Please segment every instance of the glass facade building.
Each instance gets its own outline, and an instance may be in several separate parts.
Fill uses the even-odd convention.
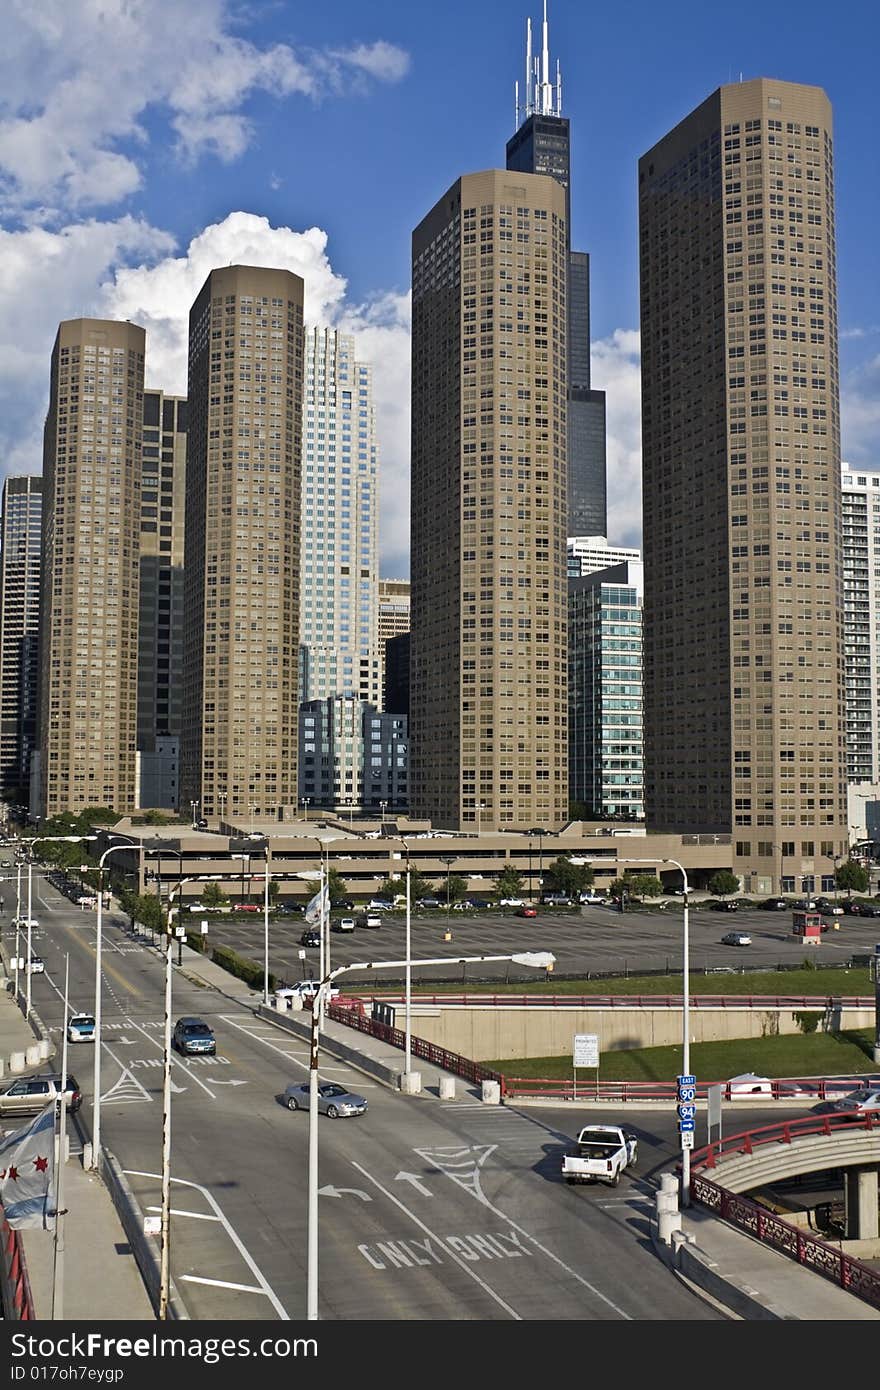
[[[844,469],[842,476],[843,614],[844,657],[846,688],[845,711],[846,774],[848,783],[877,782],[880,778],[880,694],[877,669],[880,664],[880,510],[880,471]]]

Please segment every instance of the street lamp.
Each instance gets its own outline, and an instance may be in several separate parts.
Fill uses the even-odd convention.
[[[450,873],[451,865],[457,862],[457,856],[451,855],[439,855],[440,861],[446,865],[446,883],[447,891],[446,895],[447,901],[447,914],[449,914],[450,908]]]
[[[95,834],[90,835],[29,837],[21,840],[30,846],[28,861],[27,914],[26,942],[27,946],[26,985],[26,1018],[30,1018],[31,1008],[31,986],[32,974],[30,964],[31,958],[32,924],[32,850],[35,843],[55,842],[78,843],[93,841],[99,837]]]
[[[301,804],[304,809],[304,819],[308,822],[308,809],[310,802],[312,798],[308,797],[302,797],[301,800]]]
[[[385,816],[385,812],[387,808],[388,803],[385,799],[379,802],[380,812],[380,823],[384,825]]]
[[[318,1320],[318,1047],[319,1043],[318,1020],[333,981],[343,973],[357,970],[368,971],[416,966],[449,965],[449,957],[411,961],[362,962],[338,967],[323,977],[313,998],[312,1009],[310,1054],[309,1111],[308,1189],[307,1286],[307,1320]],[[509,955],[465,957],[456,959],[459,964],[511,961],[529,968],[550,969],[555,962],[555,956],[549,952],[528,952]]]
[[[529,872],[530,900],[534,903],[534,893],[532,887],[532,854],[531,837],[537,836],[539,840],[539,876],[538,880],[539,896],[541,897],[543,869],[543,854],[542,850],[543,840],[543,836],[548,833],[544,827],[533,827],[527,832],[530,838],[529,851]]]
[[[199,806],[200,808],[200,802],[198,799],[190,800],[191,812],[192,828],[197,829],[197,818],[196,811]]]
[[[136,848],[134,840],[111,846],[99,857],[96,933],[95,992],[95,1036],[93,1066],[93,1122],[92,1167],[97,1168],[100,1149],[101,1096],[101,1067],[102,977],[102,938],[104,894],[103,889],[103,868],[105,860],[114,852]]]
[[[476,837],[479,838],[480,834],[480,813],[486,808],[486,804],[481,801],[475,802],[476,820]]]
[[[683,906],[684,910],[683,935],[681,939],[681,967],[683,994],[681,1001],[681,1071],[686,1077],[691,1075],[691,1006],[690,939],[688,935],[688,877],[683,866],[675,859],[633,859],[620,855],[616,862],[625,865],[662,865],[671,865],[680,871],[684,886]],[[684,1147],[684,1142],[681,1146],[681,1206],[691,1207],[691,1149]],[[591,860],[570,855],[570,862],[574,865],[587,865]]]
[[[221,827],[225,819],[225,805],[227,798],[227,793],[218,793],[217,798],[219,805],[219,816]]]
[[[270,877],[271,847],[268,838],[261,841],[253,840],[242,841],[236,840],[230,842],[230,851],[236,845],[245,845],[245,851],[230,856],[237,857],[247,864],[248,876],[248,899],[250,895],[250,878],[249,867],[251,854],[262,852],[265,856],[263,906],[264,928],[264,971],[263,1004],[268,1008],[269,996],[268,984],[269,972],[269,910],[270,896],[269,891]]]

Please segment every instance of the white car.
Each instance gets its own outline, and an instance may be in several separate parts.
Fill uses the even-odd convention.
[[[275,1000],[299,998],[304,1001],[313,999],[318,990],[320,982],[315,980],[309,979],[292,986],[285,986],[275,990],[274,995]],[[331,985],[329,991],[330,1000],[337,998],[340,993],[339,986]]]
[[[582,905],[603,905],[607,899],[604,894],[592,892],[584,892],[579,895],[579,903]]]
[[[508,906],[519,907],[524,905],[524,899],[517,897],[509,897],[499,899],[499,906]]]
[[[69,1018],[67,1026],[67,1036],[69,1043],[95,1042],[95,1017],[90,1014],[74,1014]]]
[[[29,927],[32,929],[39,927],[39,922],[35,919],[29,919],[25,917],[13,919],[11,927],[25,930]]]
[[[28,964],[28,973],[32,974],[45,972],[45,964],[41,957],[32,956]]]

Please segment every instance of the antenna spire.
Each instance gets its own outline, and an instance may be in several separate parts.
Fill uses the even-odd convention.
[[[560,63],[557,59],[555,82],[551,81],[550,72],[549,26],[547,15],[547,0],[543,0],[542,43],[540,56],[533,53],[531,16],[527,18],[526,39],[526,58],[524,96],[524,104],[520,107],[519,96],[519,83],[515,83],[515,100],[516,118],[524,120],[533,115],[562,116],[562,83]]]

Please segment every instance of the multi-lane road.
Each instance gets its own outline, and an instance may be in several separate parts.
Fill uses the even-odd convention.
[[[667,1113],[630,1115],[642,1137],[637,1175],[619,1188],[569,1188],[559,1180],[559,1156],[584,1114],[483,1106],[474,1093],[460,1091],[456,1102],[395,1094],[330,1058],[322,1074],[366,1095],[370,1109],[359,1120],[320,1120],[320,1314],[324,1319],[705,1319],[719,1316],[674,1279],[652,1253],[646,1238],[657,1166],[673,1156],[674,1117]],[[278,1099],[288,1082],[307,1077],[306,1047],[244,1005],[197,985],[175,969],[174,1015],[193,1013],[211,1022],[218,1040],[217,1058],[173,1058],[171,1275],[193,1319],[303,1318],[305,1314],[308,1116],[287,1111]],[[156,950],[129,936],[111,912],[104,935],[102,1139],[121,1162],[145,1214],[159,1211],[160,1193],[163,962]],[[94,912],[81,912],[42,882],[36,896],[38,920],[34,949],[46,960],[46,974],[34,978],[34,1005],[60,1042],[65,957],[69,958],[71,1007],[93,1007],[95,932]],[[70,1066],[85,1093],[84,1117],[91,1106],[92,1048],[84,1044],[70,1050]]]

